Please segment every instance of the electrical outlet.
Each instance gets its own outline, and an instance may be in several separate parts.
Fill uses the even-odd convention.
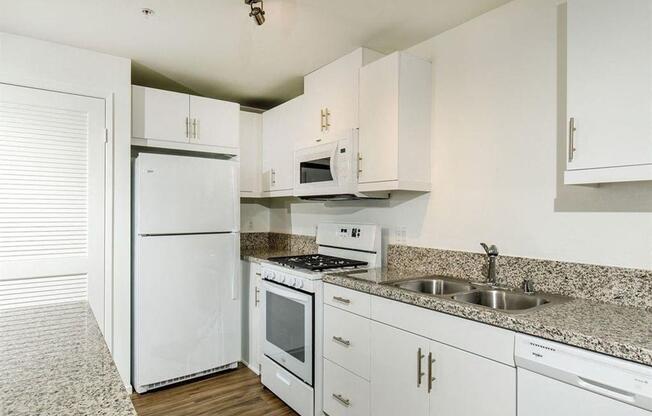
[[[406,240],[407,231],[405,226],[400,226],[395,229],[395,242],[398,244],[405,244]]]
[[[248,224],[248,229],[251,230],[253,230],[253,221],[251,220],[249,220],[247,226]]]

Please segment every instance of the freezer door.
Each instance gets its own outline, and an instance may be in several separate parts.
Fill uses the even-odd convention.
[[[239,243],[238,234],[204,234],[198,235],[159,236],[139,237],[135,240],[134,276],[134,385],[138,387],[193,374],[238,361],[241,357],[241,335],[239,283]]]
[[[170,234],[212,232],[239,231],[239,165],[238,161],[143,153],[138,156],[134,165],[134,209],[136,234]]]

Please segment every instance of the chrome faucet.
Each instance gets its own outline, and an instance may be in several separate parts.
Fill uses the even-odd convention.
[[[496,284],[496,261],[499,254],[497,247],[494,245],[488,246],[484,243],[480,243],[484,249],[488,257],[489,265],[488,264],[487,282],[492,286]]]

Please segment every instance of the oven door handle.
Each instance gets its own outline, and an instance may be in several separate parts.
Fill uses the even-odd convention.
[[[290,288],[280,288],[264,280],[263,285],[264,290],[287,298],[305,304],[310,304],[312,301],[312,296],[305,294],[301,294]]]

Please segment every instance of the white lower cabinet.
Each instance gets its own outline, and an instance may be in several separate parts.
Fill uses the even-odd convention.
[[[261,287],[262,283],[261,268],[259,263],[244,261],[241,262],[242,270],[242,313],[243,317],[242,322],[242,334],[243,338],[242,343],[242,359],[253,372],[260,374],[261,356],[261,347]]]
[[[516,369],[511,367],[450,346],[432,341],[430,345],[430,352],[432,360],[431,375],[433,380],[429,399],[430,405],[429,415],[434,416],[512,416],[516,415]]]
[[[377,322],[371,322],[371,374],[370,381],[371,403],[371,415],[376,416],[394,416],[398,415],[427,416],[429,407],[426,375],[426,360],[430,340]]]
[[[516,416],[516,369],[514,363],[514,332],[390,300],[353,291],[325,283],[324,312],[324,371],[323,408],[326,415],[409,416]],[[351,312],[348,308],[355,303],[360,314]],[[345,300],[338,303],[333,297]]]
[[[323,408],[325,413],[331,416],[370,416],[370,405],[369,382],[334,363],[324,358]]]
[[[323,351],[324,357],[329,359],[361,377],[369,380],[370,360],[370,323],[369,319],[339,309],[328,305],[324,305],[324,342]]]

